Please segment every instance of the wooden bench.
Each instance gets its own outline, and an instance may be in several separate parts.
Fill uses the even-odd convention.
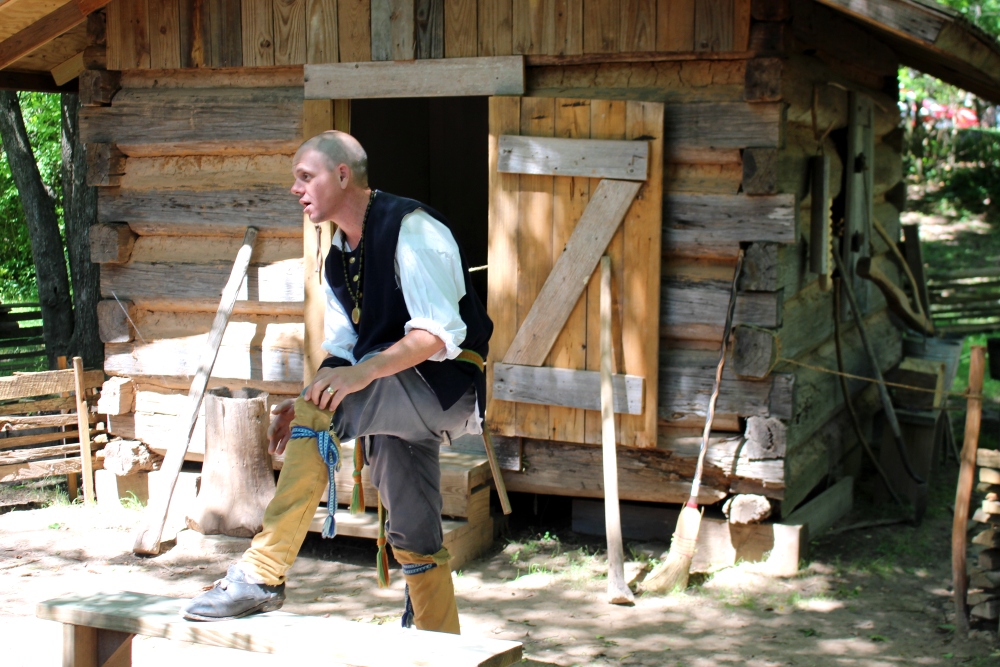
[[[128,592],[84,596],[68,596],[38,603],[35,614],[40,618],[64,623],[63,667],[126,667],[131,665],[131,641],[135,634],[277,655],[275,664],[293,664],[295,657],[301,658],[299,664],[349,665],[359,667],[505,667],[521,661],[522,645],[517,642],[427,632],[386,625],[382,626],[337,619],[278,612],[260,614],[237,620],[205,623],[181,619],[180,609],[187,600]]]

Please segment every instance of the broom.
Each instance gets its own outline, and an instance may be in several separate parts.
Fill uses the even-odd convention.
[[[698,503],[703,467],[720,387],[729,336],[732,325],[738,281],[744,260],[744,250],[741,248],[738,254],[726,315],[719,361],[716,370],[713,389],[710,400],[690,496],[679,515],[666,561],[657,567],[643,583],[643,588],[649,592],[663,593],[686,588],[689,579],[690,567],[694,554],[702,516]]]

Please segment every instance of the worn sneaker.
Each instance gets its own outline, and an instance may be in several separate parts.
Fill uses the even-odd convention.
[[[225,578],[217,581],[212,589],[192,599],[182,610],[182,615],[185,619],[200,621],[216,621],[237,619],[254,613],[272,611],[280,609],[285,599],[284,584],[273,586],[252,582],[241,568],[234,564],[229,567]]]

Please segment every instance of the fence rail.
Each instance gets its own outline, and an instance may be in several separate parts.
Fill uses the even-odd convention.
[[[928,290],[931,314],[936,328],[944,332],[965,333],[995,331],[1000,329],[1000,279],[1000,269],[993,266],[947,272],[931,273],[928,278]]]
[[[44,342],[40,307],[38,303],[18,303],[14,304],[0,304],[0,376],[9,375],[18,371],[39,371],[47,368],[46,358],[47,354]]]

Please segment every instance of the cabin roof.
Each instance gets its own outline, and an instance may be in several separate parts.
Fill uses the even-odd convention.
[[[997,40],[970,23],[959,13],[930,0],[815,0],[861,24],[881,39],[897,53],[902,63],[938,77],[995,103],[1000,103],[1000,45]],[[0,0],[0,88],[55,91],[72,89],[72,81],[83,68],[83,51],[87,44],[85,21],[86,15],[103,7],[111,0]]]

